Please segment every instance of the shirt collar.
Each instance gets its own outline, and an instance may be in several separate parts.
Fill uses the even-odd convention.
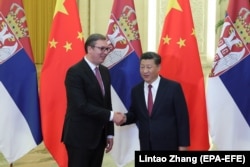
[[[152,87],[157,88],[159,84],[160,80],[160,76],[158,74],[158,76],[155,81],[154,81],[151,83]],[[149,83],[145,82],[144,81],[144,86],[148,87]]]
[[[85,60],[92,70],[93,71],[94,71],[96,67],[99,67],[89,61],[85,56],[84,58]]]

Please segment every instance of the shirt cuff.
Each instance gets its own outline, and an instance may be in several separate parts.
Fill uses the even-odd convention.
[[[109,120],[112,121],[113,121],[114,113],[114,111],[111,111],[110,117]]]
[[[113,136],[112,135],[108,135],[107,138],[109,139],[113,139]]]

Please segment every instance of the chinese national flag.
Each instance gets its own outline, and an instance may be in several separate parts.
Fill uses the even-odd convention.
[[[205,99],[204,78],[201,65],[200,59],[194,28],[189,0],[169,0],[168,2],[167,11],[160,41],[158,52],[162,58],[162,62],[160,74],[165,77],[175,80],[181,83],[184,92],[188,107],[189,112],[190,126],[190,135],[191,141],[190,150],[208,150],[209,148],[208,126],[207,122],[206,103]]]
[[[60,167],[67,167],[67,153],[63,143],[61,143],[61,138],[64,119],[66,111],[66,93],[64,83],[66,72],[69,67],[78,61],[83,57],[85,53],[84,48],[84,43],[82,31],[77,7],[76,0],[57,0],[54,15],[52,26],[50,33],[48,46],[44,63],[41,71],[40,88],[41,113],[42,123],[42,128],[44,143],[47,148]]]

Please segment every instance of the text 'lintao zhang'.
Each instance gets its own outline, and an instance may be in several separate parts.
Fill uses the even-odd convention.
[[[151,156],[143,155],[145,156],[139,155],[139,161],[140,163],[145,162],[147,163],[152,162],[166,162],[171,163],[171,162],[175,163],[179,163],[181,162],[186,163],[184,162],[195,164],[197,164],[198,158],[199,157],[185,157],[174,155],[169,155],[169,157],[163,156]]]

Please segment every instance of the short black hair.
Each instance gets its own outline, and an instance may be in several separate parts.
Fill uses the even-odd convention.
[[[91,34],[87,39],[85,42],[85,44],[84,48],[86,53],[88,53],[87,49],[89,45],[90,46],[92,47],[95,46],[97,40],[106,40],[106,36],[103,35],[98,33],[94,33],[96,34]]]
[[[140,61],[144,59],[153,59],[155,64],[158,65],[162,64],[161,63],[161,59],[160,55],[155,52],[148,51],[150,52],[146,52],[141,55],[140,60]]]

